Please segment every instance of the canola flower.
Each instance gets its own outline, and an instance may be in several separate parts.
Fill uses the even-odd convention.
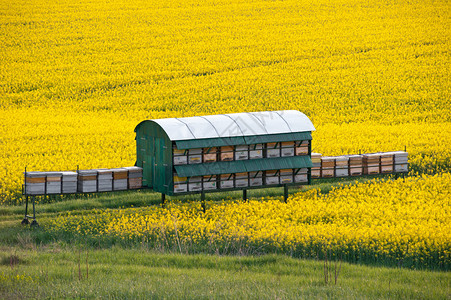
[[[35,281],[31,276],[24,274],[14,274],[2,272],[0,274],[0,283],[5,285],[8,284],[29,284],[34,282]]]
[[[119,167],[133,165],[135,161],[134,127],[143,119],[264,110],[297,109],[307,114],[317,128],[313,140],[314,151],[328,155],[395,150],[402,150],[407,146],[413,171],[417,173],[450,172],[451,121],[449,71],[450,28],[447,23],[451,9],[449,1],[418,0],[403,2],[340,0],[240,1],[236,0],[162,1],[95,1],[77,0],[69,2],[64,0],[23,2],[7,0],[0,7],[0,155],[0,204],[21,204],[22,171],[27,165],[29,171],[74,170],[78,164],[82,168]]]
[[[167,249],[184,252],[239,253],[257,254],[271,252],[284,253],[298,257],[321,257],[327,249],[337,258],[353,262],[377,262],[397,263],[404,266],[449,269],[451,265],[451,174],[445,173],[441,175],[425,175],[394,180],[379,180],[336,188],[324,195],[318,190],[298,193],[289,198],[287,205],[279,199],[250,200],[244,203],[240,201],[208,202],[206,214],[202,213],[199,202],[183,204],[171,204],[166,208],[155,207],[114,210],[97,210],[94,214],[74,215],[63,214],[43,226],[53,234],[65,234],[91,237],[96,239],[109,238],[125,243],[142,243],[155,249]]]

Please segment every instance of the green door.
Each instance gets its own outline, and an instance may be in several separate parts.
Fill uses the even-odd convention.
[[[164,189],[165,180],[165,176],[164,169],[165,171],[164,160],[164,148],[165,142],[163,138],[157,138],[159,137],[155,138],[155,152],[154,158],[155,156],[154,169],[153,184],[154,190],[162,192]]]
[[[152,188],[153,187],[154,163],[154,138],[152,137],[147,136],[145,140],[145,146],[144,150],[145,150],[142,157],[143,179],[143,186],[148,186],[146,187]]]

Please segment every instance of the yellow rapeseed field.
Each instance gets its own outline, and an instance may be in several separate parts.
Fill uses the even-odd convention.
[[[336,189],[327,195],[314,190],[291,197],[287,205],[274,198],[262,201],[210,203],[206,215],[199,212],[199,204],[171,205],[166,211],[159,208],[109,210],[68,217],[63,216],[44,225],[49,231],[135,241],[185,251],[204,250],[223,253],[257,253],[273,251],[308,257],[322,256],[327,248],[335,255],[351,261],[385,260],[413,266],[450,267],[450,225],[451,117],[450,72],[451,2],[446,0],[296,0],[274,1],[211,0],[129,1],[69,0],[2,0],[0,6],[0,205],[22,203],[20,192],[24,167],[31,171],[62,170],[130,166],[135,162],[134,127],[144,119],[251,111],[296,109],[308,114],[317,128],[313,135],[313,151],[328,155],[408,149],[412,173],[420,175],[403,180],[375,182]]]
[[[92,237],[96,239],[108,237],[124,242],[138,242],[157,249],[170,249],[183,252],[207,251],[213,253],[240,253],[255,254],[271,252],[284,253],[299,257],[315,257],[323,255],[326,250],[335,257],[357,262],[362,261],[394,262],[407,266],[425,266],[448,269],[451,262],[451,174],[425,175],[404,179],[367,182],[335,189],[326,195],[317,190],[299,193],[289,198],[287,205],[280,199],[264,199],[245,202],[240,201],[208,202],[208,209],[204,215],[198,202],[183,204],[170,204],[167,208],[153,207],[98,211],[94,214],[78,215],[63,214],[44,225],[50,232]]]
[[[407,146],[414,171],[430,173],[450,170],[451,161],[450,90],[450,1],[421,0],[405,1],[365,0],[269,1],[212,0],[130,1],[44,0],[20,1],[3,0],[0,6],[0,203],[19,203],[23,170],[74,170],[78,164],[81,168],[130,166],[135,162],[134,128],[142,119],[249,111],[297,109],[307,114],[315,123],[313,150],[328,155],[373,151],[402,150]]]

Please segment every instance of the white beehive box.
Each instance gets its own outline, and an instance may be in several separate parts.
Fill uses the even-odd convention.
[[[97,172],[94,170],[79,170],[78,173],[78,192],[86,193],[93,192],[97,192]]]
[[[96,169],[97,173],[98,186],[98,190],[99,192],[112,191],[113,177],[113,173],[111,170],[105,169]]]
[[[188,180],[188,189],[190,192],[193,191],[201,191],[202,189],[202,177],[200,176],[196,176],[194,177],[190,177]]]
[[[306,168],[302,168],[295,174],[294,179],[295,182],[308,182],[308,169]]]
[[[235,186],[238,187],[247,187],[249,185],[248,178],[248,173],[236,173],[235,178]]]
[[[294,142],[282,142],[281,145],[281,156],[284,157],[294,156],[295,154],[295,150],[294,146],[295,146]]]
[[[202,149],[189,149],[188,152],[188,164],[198,164],[202,162]]]
[[[222,174],[220,177],[220,188],[222,189],[233,188],[234,186],[233,174],[231,177],[231,174]]]
[[[44,172],[26,172],[25,175],[25,194],[30,195],[37,195],[44,194],[45,192],[45,178],[46,176]]]
[[[292,183],[293,181],[293,171],[290,169],[284,169],[280,170],[280,183],[283,184]]]
[[[173,177],[174,185],[174,192],[177,193],[187,192],[188,190],[187,178],[185,177],[178,177],[175,172]]]
[[[216,179],[217,177],[215,175],[211,176],[208,175],[203,177],[203,189],[206,190],[212,190],[217,189],[217,183]]]
[[[177,193],[187,192],[188,190],[188,186],[185,182],[185,184],[174,184],[174,192]]]
[[[182,155],[178,156],[174,156],[173,158],[174,162],[174,165],[186,165],[188,160],[186,155]]]
[[[408,172],[408,152],[400,151],[396,151],[392,152],[384,153],[386,154],[390,154],[394,156],[394,172]]]
[[[77,191],[77,176],[78,176],[76,172],[66,171],[65,172],[61,172],[62,178],[62,192],[65,193],[76,193]]]
[[[235,160],[248,160],[249,158],[248,146],[246,145],[239,145],[235,147]]]
[[[183,149],[178,149],[174,147],[173,150],[173,159],[174,165],[185,165],[189,162],[188,161],[187,151]]]
[[[263,185],[263,183],[262,172],[260,171],[258,172],[250,172],[249,175],[249,182],[250,186],[259,186]]]
[[[278,175],[277,171],[266,171],[265,182],[266,185],[270,185],[279,184],[279,179],[280,179]]]
[[[267,157],[270,158],[280,157],[280,143],[267,143]]]
[[[335,168],[336,166],[335,175],[337,177],[345,177],[349,176],[349,170],[348,168],[349,158],[345,156],[339,156],[335,157]]]
[[[249,153],[250,159],[256,159],[263,158],[263,145],[261,144],[255,144],[257,145],[252,145],[251,144]]]

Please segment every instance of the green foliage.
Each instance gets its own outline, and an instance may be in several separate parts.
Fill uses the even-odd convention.
[[[12,253],[20,259],[16,265],[0,265],[0,297],[5,298],[100,298],[193,299],[225,298],[230,299],[357,299],[446,299],[450,292],[449,282],[451,278],[450,273],[358,266],[344,263],[337,284],[324,282],[323,262],[308,260],[299,260],[283,256],[269,255],[255,257],[165,254],[150,252],[145,249],[123,249],[115,247],[110,249],[98,250],[85,246],[75,247],[53,243],[35,250],[31,250],[3,247],[0,256],[0,260],[7,261]]]

